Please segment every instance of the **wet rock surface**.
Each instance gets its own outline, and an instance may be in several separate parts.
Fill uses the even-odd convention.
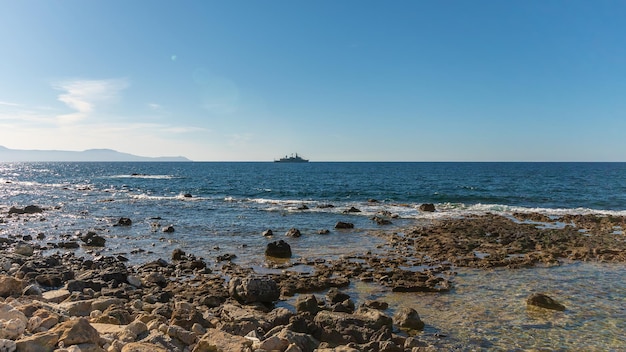
[[[454,267],[491,268],[503,267],[516,268],[543,265],[556,265],[565,260],[625,262],[624,217],[569,215],[558,217],[523,213],[508,217],[492,214],[462,218],[437,220],[399,232],[377,232],[372,234],[386,239],[386,244],[361,254],[348,253],[337,259],[308,258],[284,256],[283,270],[276,270],[262,275],[231,260],[217,261],[210,269],[206,259],[174,248],[169,261],[162,259],[130,267],[120,257],[97,255],[90,259],[76,256],[71,249],[46,256],[32,243],[33,252],[15,249],[31,240],[23,236],[1,238],[0,281],[0,342],[10,350],[175,351],[235,350],[240,351],[409,351],[438,349],[420,340],[419,334],[426,324],[415,309],[390,306],[387,302],[372,300],[359,302],[342,290],[352,283],[362,281],[377,285],[388,292],[427,292],[431,294],[454,294]],[[527,305],[560,311],[566,309],[557,299],[536,293],[527,299]],[[86,231],[80,240],[92,247],[106,246],[106,231],[100,235]],[[279,306],[280,302],[296,295],[294,311]],[[288,270],[299,266],[306,267],[311,270]],[[13,212],[11,216],[30,216],[25,213]]]

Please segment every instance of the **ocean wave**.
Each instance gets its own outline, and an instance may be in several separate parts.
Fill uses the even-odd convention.
[[[176,179],[181,178],[180,176],[170,175],[159,175],[139,174],[122,174],[118,175],[114,175],[104,176],[101,178],[110,179],[124,179],[128,178],[137,179],[164,179],[162,180]]]

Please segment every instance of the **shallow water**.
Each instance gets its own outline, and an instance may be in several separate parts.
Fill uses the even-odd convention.
[[[355,282],[348,291],[358,303],[368,299],[384,300],[390,304],[389,315],[398,307],[406,306],[416,309],[426,324],[425,330],[417,335],[421,339],[444,349],[464,351],[500,350],[507,351],[626,351],[626,303],[624,273],[626,266],[621,264],[574,263],[550,268],[482,270],[459,269],[455,281],[455,288],[452,292],[443,294],[421,293],[392,293],[374,284]],[[564,304],[567,309],[563,312],[527,307],[526,300],[529,295],[537,292],[545,293]]]

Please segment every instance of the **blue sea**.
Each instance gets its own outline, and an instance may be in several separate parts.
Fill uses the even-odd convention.
[[[540,212],[550,215],[575,214],[601,214],[626,215],[626,163],[455,163],[315,162],[295,164],[264,162],[239,163],[201,162],[96,162],[56,163],[0,163],[0,211],[6,213],[10,206],[38,205],[46,209],[39,221],[0,223],[0,236],[44,234],[41,245],[93,229],[107,238],[107,246],[100,252],[74,251],[79,255],[124,255],[132,265],[159,258],[169,259],[172,249],[179,248],[209,260],[226,253],[236,254],[234,262],[261,271],[273,270],[262,255],[267,242],[285,238],[284,233],[291,228],[298,228],[304,236],[289,240],[295,255],[293,261],[309,257],[332,258],[356,252],[364,253],[381,243],[381,237],[370,235],[374,231],[395,231],[438,218],[488,213]],[[626,327],[624,266],[616,264],[574,263],[555,268],[483,271],[460,269],[455,281],[456,291],[446,295],[395,294],[386,298],[415,307],[427,324],[424,339],[443,334],[451,336],[451,348],[522,350],[626,350]],[[557,316],[537,317],[525,313],[524,297],[533,287],[561,296],[565,303],[581,307]],[[360,282],[351,287],[353,295],[363,298],[387,294]],[[392,225],[379,226],[370,219],[382,210],[393,214]],[[356,226],[354,231],[334,231],[337,221],[351,222]],[[419,211],[419,205],[432,202],[438,211],[432,213]],[[114,226],[122,216],[134,221],[131,227]],[[159,228],[172,224],[176,232],[164,234]],[[276,233],[271,239],[261,235],[267,228]],[[322,237],[316,233],[326,228],[332,232]],[[353,206],[361,212],[344,213]]]

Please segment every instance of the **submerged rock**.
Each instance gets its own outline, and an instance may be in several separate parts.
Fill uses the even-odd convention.
[[[340,221],[336,223],[335,228],[338,229],[350,229],[354,228],[354,224],[353,223],[343,222]]]
[[[550,297],[544,294],[538,293],[533,293],[527,300],[527,305],[531,306],[535,306],[543,308],[552,310],[563,311],[566,309],[564,305],[556,301]]]

